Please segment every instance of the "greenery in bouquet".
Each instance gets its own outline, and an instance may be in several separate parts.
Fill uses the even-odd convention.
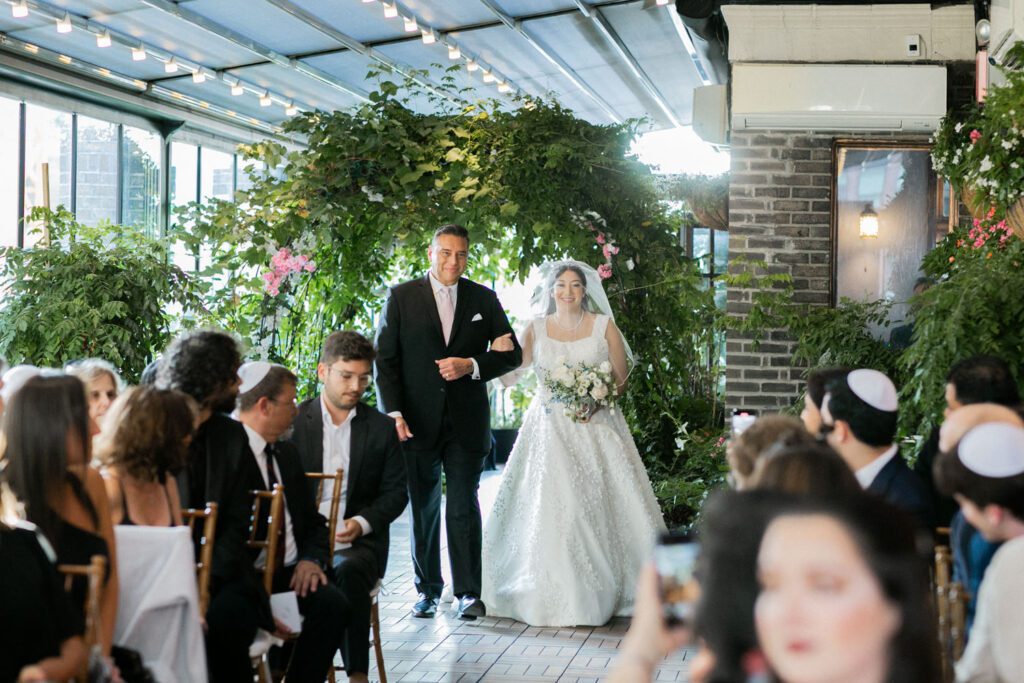
[[[566,416],[577,422],[585,422],[600,408],[606,408],[613,412],[616,401],[615,382],[611,370],[611,364],[607,361],[594,365],[582,363],[570,364],[560,359],[555,368],[540,372],[542,384],[550,395],[552,401],[563,405]]]
[[[965,152],[965,183],[977,193],[977,203],[981,206],[995,208],[999,216],[1024,196],[1024,72],[1006,71],[1006,83],[990,88],[979,121],[968,133],[970,143]],[[1019,44],[1012,50],[1024,53],[1024,44]]]

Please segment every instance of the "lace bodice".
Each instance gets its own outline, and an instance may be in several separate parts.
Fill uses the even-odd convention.
[[[542,370],[550,369],[561,362],[574,363],[598,364],[609,359],[609,351],[606,334],[609,317],[604,315],[597,315],[590,336],[572,341],[559,341],[548,336],[546,326],[546,318],[538,318],[533,321],[534,344],[533,355],[535,369]]]

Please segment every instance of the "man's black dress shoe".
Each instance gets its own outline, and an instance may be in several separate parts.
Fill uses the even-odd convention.
[[[419,618],[435,618],[437,607],[437,599],[420,594],[420,598],[414,605],[412,609],[412,616]]]
[[[469,621],[486,616],[486,608],[484,602],[477,597],[470,595],[466,595],[459,598],[457,615],[459,619]]]

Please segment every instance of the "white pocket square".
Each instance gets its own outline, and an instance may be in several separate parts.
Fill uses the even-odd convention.
[[[482,320],[482,315],[478,313],[476,314],[475,314],[471,321],[474,322]]]

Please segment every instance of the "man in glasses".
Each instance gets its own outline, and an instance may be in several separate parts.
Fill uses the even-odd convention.
[[[371,342],[355,331],[336,331],[324,343],[316,374],[323,387],[320,395],[303,402],[299,407],[291,439],[298,449],[305,472],[335,473],[340,467],[344,474],[340,499],[338,524],[332,552],[333,578],[350,602],[352,611],[342,650],[346,673],[350,681],[363,682],[367,680],[371,592],[385,572],[389,543],[389,526],[404,510],[408,500],[406,472],[394,419],[360,401],[372,378],[372,368],[376,353]],[[321,514],[329,515],[334,482],[326,482],[318,502]]]

